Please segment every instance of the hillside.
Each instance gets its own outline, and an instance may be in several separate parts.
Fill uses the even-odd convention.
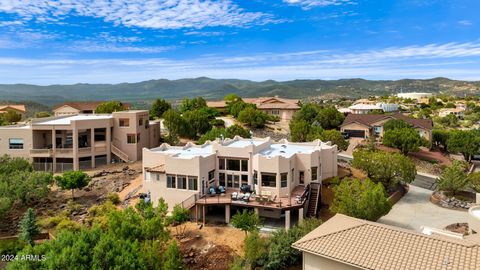
[[[353,79],[327,80],[297,80],[281,82],[271,80],[260,82],[246,80],[226,79],[213,79],[202,77],[193,79],[168,80],[164,79],[146,81],[135,83],[107,84],[86,84],[41,86],[24,84],[0,85],[0,99],[18,101],[30,100],[47,105],[51,105],[70,100],[104,100],[115,99],[133,102],[149,100],[158,97],[169,99],[176,99],[195,96],[201,96],[207,99],[216,99],[221,98],[228,93],[236,93],[242,96],[247,96],[251,97],[276,95],[293,98],[304,98],[310,96],[336,95],[352,97],[398,93],[402,88],[404,92],[417,91],[460,95],[467,94],[480,94],[480,81],[473,82],[453,80],[445,78],[436,78],[423,80],[411,79],[398,80],[394,81],[389,80],[379,81],[375,80]]]

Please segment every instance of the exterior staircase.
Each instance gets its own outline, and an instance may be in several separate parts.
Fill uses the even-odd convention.
[[[128,155],[122,151],[118,148],[112,143],[111,146],[111,152],[116,156],[125,162],[129,162],[130,161]]]
[[[315,217],[317,216],[319,200],[320,196],[320,184],[318,183],[312,183],[314,182],[310,183],[310,190],[308,206],[307,213],[307,217]]]

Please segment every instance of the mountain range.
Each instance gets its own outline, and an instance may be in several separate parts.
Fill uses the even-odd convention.
[[[447,78],[417,79],[387,80],[346,79],[332,80],[304,80],[278,81],[270,80],[258,82],[248,80],[228,79],[214,79],[201,77],[199,78],[171,80],[163,79],[145,81],[133,83],[107,84],[92,84],[52,85],[44,86],[25,84],[0,84],[0,100],[23,101],[33,101],[50,106],[67,101],[98,100],[118,100],[136,103],[145,103],[159,97],[169,100],[176,100],[188,97],[202,96],[206,99],[220,99],[228,93],[235,93],[244,97],[272,96],[276,95],[289,98],[324,97],[346,97],[355,98],[365,96],[391,94],[402,92],[426,92],[459,95],[480,95],[480,81],[468,81],[452,80]]]

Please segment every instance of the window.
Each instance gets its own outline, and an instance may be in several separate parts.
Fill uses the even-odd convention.
[[[143,125],[143,119],[141,116],[138,121],[138,125],[141,126]]]
[[[248,175],[241,175],[241,185],[247,185],[248,183]]]
[[[273,115],[279,115],[280,113],[280,111],[278,110],[272,110],[271,113]]]
[[[137,143],[140,142],[140,133],[137,133]]]
[[[129,119],[127,118],[120,118],[119,121],[119,126],[122,127],[129,127]]]
[[[253,178],[254,184],[255,186],[258,182],[258,173],[255,169],[254,171]]]
[[[287,187],[288,179],[287,181],[288,176],[288,173],[281,173],[281,186],[282,188]]]
[[[209,171],[208,175],[208,179],[211,180],[215,178],[215,170],[211,170],[213,171]]]
[[[177,176],[177,185],[178,189],[187,189],[187,177],[185,176]]]
[[[248,160],[241,160],[241,171],[248,171]]]
[[[198,182],[197,177],[193,176],[189,176],[188,179],[188,189],[191,190],[198,190]]]
[[[227,175],[227,185],[225,186],[229,187],[233,187],[233,175],[229,175],[231,174]]]
[[[135,144],[137,141],[137,134],[127,134],[127,143],[130,144]]]
[[[221,158],[219,160],[219,169],[221,170],[225,170],[225,159]]]
[[[160,181],[160,174],[158,173],[154,174],[156,175],[156,180],[159,181]]]
[[[227,170],[236,171],[240,171],[240,160],[228,159],[227,160]]]
[[[224,187],[226,186],[225,183],[226,185],[225,180],[225,173],[219,173],[219,185]]]
[[[9,149],[23,149],[24,147],[24,141],[23,139],[13,138],[14,139],[9,139]]]
[[[240,187],[240,176],[238,175],[234,175],[233,178],[233,187],[238,188]]]
[[[167,175],[167,188],[176,188],[176,179],[175,175]]]
[[[262,186],[265,187],[276,187],[276,174],[272,173],[266,173],[262,172],[261,175]]]
[[[318,167],[311,167],[311,180],[314,181],[318,180]]]

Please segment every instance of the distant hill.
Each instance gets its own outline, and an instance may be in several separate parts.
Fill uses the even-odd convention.
[[[49,106],[71,100],[119,100],[133,102],[140,102],[160,97],[167,99],[178,99],[186,97],[202,96],[207,99],[218,99],[229,93],[236,93],[241,96],[247,97],[268,96],[278,95],[283,97],[296,98],[303,98],[311,96],[337,95],[341,96],[352,97],[398,93],[402,88],[404,92],[427,92],[460,95],[466,94],[473,95],[480,95],[480,80],[475,82],[452,80],[445,78],[437,78],[421,80],[414,79],[394,80],[375,80],[353,79],[327,80],[297,80],[281,82],[271,80],[260,82],[232,79],[213,79],[201,77],[192,79],[166,80],[167,79],[152,80],[135,83],[107,84],[85,84],[40,86],[24,84],[0,85],[0,99],[17,101],[32,100]]]

